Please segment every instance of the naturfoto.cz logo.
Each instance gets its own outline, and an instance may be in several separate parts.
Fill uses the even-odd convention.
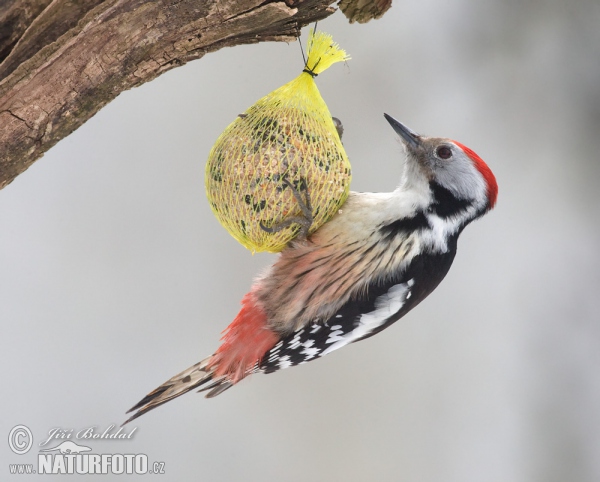
[[[79,430],[52,428],[44,441],[39,444],[40,448],[37,457],[37,467],[32,464],[9,464],[9,470],[11,474],[125,474],[165,474],[165,462],[149,462],[147,454],[95,454],[90,446],[77,443],[72,440],[87,439],[86,441],[96,439],[130,439],[137,428],[133,428],[129,433],[124,432],[122,427],[115,431],[113,424],[104,431],[98,431],[94,426]],[[18,425],[9,432],[9,448],[17,455],[23,455],[29,451],[33,444],[33,435],[29,428],[23,425]],[[56,445],[50,447],[46,445],[59,440],[64,440]]]

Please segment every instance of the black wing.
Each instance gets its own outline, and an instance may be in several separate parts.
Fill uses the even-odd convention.
[[[456,252],[456,245],[452,242],[452,249],[442,254],[424,254],[416,256],[405,270],[381,283],[373,283],[359,295],[349,301],[327,320],[316,320],[283,339],[267,352],[255,370],[270,373],[280,369],[304,363],[325,355],[343,346],[372,336],[388,327],[407,313],[430,294],[441,282],[450,268]]]

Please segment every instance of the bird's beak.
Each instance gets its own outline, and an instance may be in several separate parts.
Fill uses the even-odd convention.
[[[390,124],[397,134],[399,134],[402,139],[407,145],[409,147],[414,148],[418,148],[421,144],[421,138],[418,134],[395,119],[387,114],[384,113],[384,116]]]

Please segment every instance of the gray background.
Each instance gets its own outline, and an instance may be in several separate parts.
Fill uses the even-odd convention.
[[[89,441],[95,453],[143,453],[166,464],[166,480],[404,481],[489,482],[600,481],[600,235],[598,207],[600,108],[600,4],[595,0],[573,2],[461,1],[397,2],[383,19],[364,25],[349,25],[340,13],[319,24],[354,57],[347,65],[337,64],[316,80],[331,111],[345,122],[345,146],[354,168],[353,190],[390,191],[397,185],[403,161],[402,150],[381,113],[387,112],[423,134],[452,137],[476,150],[494,170],[500,187],[497,209],[464,232],[453,269],[435,293],[413,312],[384,333],[309,364],[267,376],[255,376],[212,401],[191,393],[133,422],[138,429],[132,441]],[[252,255],[233,240],[211,214],[202,188],[204,163],[212,143],[231,120],[260,97],[295,77],[302,67],[299,47],[295,44],[259,44],[224,50],[172,71],[150,83],[123,94],[0,193],[1,436],[4,441],[12,426],[25,423],[33,432],[36,446],[53,427],[78,429],[123,422],[125,410],[166,379],[213,352],[221,332],[234,317],[254,275],[274,258],[270,255]],[[0,473],[5,481],[9,463],[33,463],[38,449],[18,457],[2,441]]]

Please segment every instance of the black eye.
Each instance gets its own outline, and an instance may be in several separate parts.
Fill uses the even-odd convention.
[[[448,159],[452,156],[452,152],[450,148],[446,146],[441,146],[437,148],[436,153],[439,158],[444,159]]]

